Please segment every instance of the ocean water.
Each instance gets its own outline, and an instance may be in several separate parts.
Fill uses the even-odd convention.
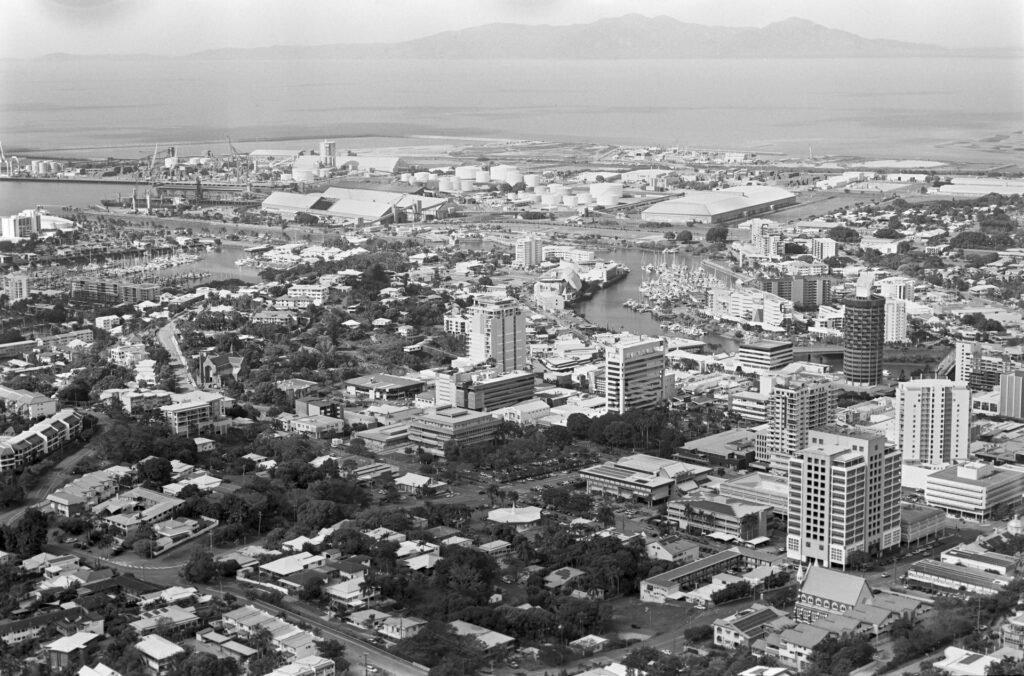
[[[822,59],[631,61],[459,61],[359,60],[215,61],[189,59],[0,62],[0,141],[8,155],[47,151],[99,156],[141,157],[157,144],[201,147],[223,152],[225,136],[252,149],[259,142],[323,137],[339,139],[339,148],[356,148],[413,134],[672,145],[754,150],[792,155],[853,155],[871,158],[953,159],[997,165],[1024,161],[1024,137],[1011,135],[1024,127],[1024,59]]]

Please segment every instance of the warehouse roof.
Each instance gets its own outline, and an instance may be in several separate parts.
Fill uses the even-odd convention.
[[[712,216],[745,209],[771,202],[793,198],[794,194],[782,189],[768,186],[743,186],[713,191],[689,191],[682,197],[655,204],[645,210],[644,214],[649,216],[670,215]]]

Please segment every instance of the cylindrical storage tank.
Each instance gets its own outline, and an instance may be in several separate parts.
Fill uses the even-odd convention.
[[[39,160],[31,160],[31,170],[33,174],[39,174],[43,173],[43,161]]]
[[[575,208],[577,206],[578,200],[577,196],[573,194],[565,194],[562,197],[563,206],[564,205],[571,208]]]
[[[296,182],[312,182],[316,177],[314,169],[292,169],[292,179]]]
[[[414,179],[418,182],[424,183],[430,180],[434,176],[429,172],[422,171],[424,172],[416,172],[414,175]]]
[[[497,181],[504,181],[508,169],[509,168],[503,165],[497,165],[490,168],[489,173],[490,180]]]
[[[533,188],[535,194],[546,194],[548,191],[548,187],[545,185],[538,185]]]
[[[413,174],[409,173],[403,173],[400,178],[401,182],[407,183],[411,183],[414,179],[413,178]]]
[[[455,176],[459,179],[467,179],[471,180],[475,179],[477,171],[481,169],[476,166],[462,166],[455,169]]]
[[[518,191],[517,196],[520,199],[526,199],[529,197],[530,193],[529,193],[525,190],[522,190]]]
[[[547,185],[549,192],[560,194],[564,189],[564,185],[559,183],[551,183]]]
[[[452,177],[444,176],[439,179],[439,190],[445,192],[455,192],[454,181]]]
[[[505,182],[513,186],[523,182],[523,174],[519,171],[514,169],[510,169],[505,175]]]
[[[459,190],[462,192],[471,192],[474,188],[474,181],[471,177],[470,179],[460,179],[459,184]]]
[[[590,193],[582,193],[577,196],[577,205],[587,205],[591,204],[592,199]]]
[[[172,169],[177,166],[178,162],[178,158],[174,157],[169,157],[164,159],[164,168],[168,169]]]
[[[476,172],[475,182],[481,184],[485,184],[490,182],[492,178],[491,173],[482,169],[481,171]]]
[[[617,205],[619,201],[619,197],[612,193],[603,193],[597,196],[596,200],[597,206],[608,207]]]
[[[199,166],[201,163],[201,159],[203,158],[197,157],[193,157],[189,158],[188,163],[191,166]]]
[[[559,196],[549,193],[541,196],[542,200],[542,204],[546,206],[554,206],[558,204],[560,200]]]
[[[543,195],[533,194],[528,196],[529,201],[534,204],[540,204],[542,201]]]
[[[523,177],[523,181],[527,187],[535,187],[540,184],[541,175],[535,174],[525,174]]]

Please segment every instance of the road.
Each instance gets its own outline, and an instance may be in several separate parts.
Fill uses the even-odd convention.
[[[182,353],[175,335],[175,318],[172,318],[169,322],[159,329],[157,333],[157,337],[161,344],[168,352],[173,360],[177,362],[176,372],[178,383],[180,388],[192,391],[197,390],[198,388],[191,374],[188,370],[186,365],[187,363]]]

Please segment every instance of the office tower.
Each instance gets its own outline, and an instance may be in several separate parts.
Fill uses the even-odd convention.
[[[886,299],[884,308],[885,316],[884,341],[886,344],[895,343],[903,343],[908,342],[908,328],[906,304],[906,300],[900,300]]]
[[[320,144],[320,155],[321,161],[324,167],[331,167],[335,166],[336,146],[336,142],[324,140]]]
[[[515,241],[515,265],[524,268],[530,268],[538,265],[543,262],[543,242],[537,239],[531,235]]]
[[[898,546],[900,542],[901,459],[898,449],[886,446],[885,436],[868,430],[832,427],[811,430],[808,446],[791,457],[788,464],[789,500],[787,535],[787,555],[792,559],[828,566],[845,566],[855,551],[875,554]]]
[[[910,301],[914,301],[914,293],[915,281],[911,278],[899,276],[882,279],[879,283],[880,291],[880,295],[887,299]]]
[[[7,217],[0,217],[0,241],[17,241],[30,238],[41,231],[41,212],[37,209],[29,209]]]
[[[31,291],[31,279],[27,274],[19,273],[13,273],[0,278],[3,282],[0,286],[0,294],[6,295],[9,303],[14,303],[29,298]]]
[[[523,368],[529,363],[527,349],[525,319],[521,306],[515,299],[506,296],[488,295],[477,296],[475,304],[469,311],[469,319],[467,328],[468,346],[468,356],[476,363],[493,362],[494,369],[499,374]]]
[[[836,414],[836,391],[832,380],[815,374],[799,373],[791,375],[763,378],[762,391],[770,387],[770,393],[767,405],[767,424],[758,430],[755,440],[756,459],[762,463],[771,465],[773,470],[779,473],[784,472],[789,456],[807,446],[809,430],[834,423]]]
[[[814,259],[823,261],[836,256],[838,251],[838,243],[834,240],[830,238],[814,238],[811,242],[811,254]]]
[[[664,398],[665,345],[661,339],[636,336],[631,336],[618,343],[607,347],[605,351],[606,380],[605,385],[606,411],[623,413],[629,410],[651,408],[661,404]]]
[[[1001,374],[999,386],[999,415],[1019,419],[1024,419],[1024,370],[1016,369],[1010,372]]]
[[[905,462],[918,462],[929,466],[946,465],[968,459],[970,438],[971,393],[965,382],[940,379],[927,379],[900,383],[896,391],[896,412],[898,445]]]
[[[858,281],[855,295],[844,298],[842,302],[845,307],[843,367],[845,378],[851,383],[859,385],[872,386],[880,384],[882,379],[882,367],[885,321],[885,299],[871,293],[873,278],[871,274],[865,272]]]
[[[1012,352],[1005,347],[986,343],[968,342],[957,342],[955,346],[955,376],[958,381],[966,382],[972,391],[990,391],[999,385],[1001,375],[1024,365],[1024,361],[1019,351]]]
[[[788,341],[762,340],[754,343],[745,343],[740,346],[739,353],[739,363],[744,373],[765,373],[785,367],[793,362],[793,343]]]

